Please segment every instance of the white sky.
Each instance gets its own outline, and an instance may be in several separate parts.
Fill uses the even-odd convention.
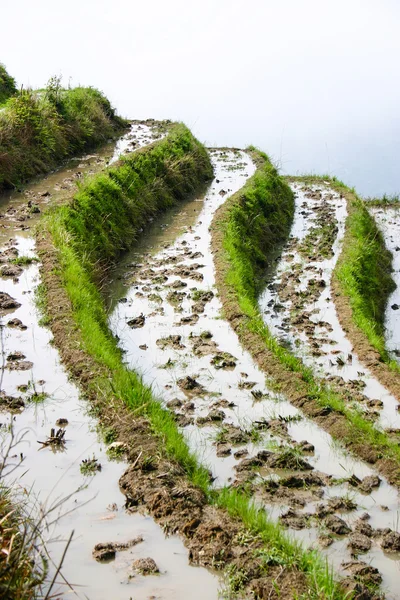
[[[400,34],[400,0],[204,0],[194,3],[189,0],[113,0],[70,0],[64,3],[53,0],[1,0],[0,59],[20,83],[34,87],[43,86],[52,74],[62,74],[65,83],[97,86],[106,93],[121,114],[133,118],[155,117],[182,120],[204,141],[210,144],[244,146],[251,143],[263,149],[288,172],[329,172],[337,175],[365,194],[400,192]]]

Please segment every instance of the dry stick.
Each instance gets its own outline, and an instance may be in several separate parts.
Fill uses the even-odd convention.
[[[74,530],[72,530],[71,534],[65,547],[60,561],[53,578],[44,600],[48,600],[50,597],[49,595],[55,583],[57,577],[61,569],[67,552],[72,540],[74,534]]]

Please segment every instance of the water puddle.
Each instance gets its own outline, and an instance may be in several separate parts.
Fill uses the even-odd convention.
[[[50,564],[50,574],[54,572],[72,530],[74,535],[63,566],[63,576],[73,587],[73,593],[61,579],[56,587],[59,597],[66,595],[99,600],[161,598],[218,598],[219,580],[205,569],[188,566],[188,552],[176,536],[167,537],[151,518],[138,514],[129,514],[124,507],[125,498],[119,490],[118,482],[126,467],[126,463],[109,460],[105,446],[97,434],[96,421],[87,414],[88,407],[60,363],[58,353],[52,344],[51,332],[40,324],[40,315],[35,304],[35,289],[40,282],[39,264],[25,259],[35,258],[35,245],[31,230],[46,205],[64,200],[73,194],[77,183],[85,174],[101,168],[115,156],[113,144],[97,153],[69,162],[67,166],[18,192],[2,198],[1,208],[3,215],[0,232],[0,269],[19,266],[9,261],[15,258],[24,259],[19,270],[1,278],[2,307],[0,311],[2,352],[0,419],[4,451],[10,442],[10,423],[13,431],[14,440],[8,461],[17,468],[7,479],[15,488],[31,490],[31,499],[48,511],[44,536],[54,564]],[[142,542],[125,550],[117,551],[115,560],[106,564],[95,561],[92,555],[93,547],[100,542],[124,543],[139,536],[144,537]],[[117,146],[119,152],[149,143],[160,133],[145,125],[136,124]],[[150,557],[155,561],[160,571],[159,575],[143,576],[133,569],[133,562]],[[81,461],[94,459],[102,468],[91,475],[81,473]],[[61,440],[51,446],[40,443],[48,441],[52,427]]]
[[[254,166],[245,152],[211,150],[216,175],[205,196],[170,212],[155,221],[140,245],[126,257],[114,274],[114,280],[110,286],[110,327],[119,338],[128,366],[140,373],[163,403],[172,410],[191,447],[211,470],[215,478],[214,485],[245,486],[272,516],[287,526],[289,534],[311,545],[318,541],[338,571],[349,574],[342,564],[355,558],[377,567],[383,578],[382,588],[390,591],[390,598],[399,598],[396,584],[400,562],[397,554],[385,554],[381,546],[387,544],[388,527],[397,531],[398,493],[384,479],[378,478],[372,468],[351,456],[313,422],[307,419],[283,397],[267,387],[264,375],[241,347],[236,335],[224,319],[216,290],[209,229],[214,213],[230,194],[241,188],[254,171]],[[312,228],[311,209],[298,208],[293,232],[303,241]],[[333,193],[326,209],[341,221],[345,215],[344,202],[337,203]],[[327,279],[334,262],[331,258],[323,264]],[[359,567],[353,562],[347,569],[353,570]],[[279,321],[274,332],[281,333]],[[287,323],[281,320],[287,334]],[[335,253],[340,244],[335,240]]]
[[[387,304],[385,318],[385,333],[386,345],[391,357],[400,364],[400,208],[386,207],[388,208],[371,208],[370,211],[376,221],[384,236],[386,247],[392,252],[393,258],[393,271],[392,276],[397,286],[390,296]]]

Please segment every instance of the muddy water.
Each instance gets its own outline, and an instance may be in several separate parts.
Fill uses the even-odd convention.
[[[392,252],[393,260],[393,271],[392,275],[397,287],[392,293],[388,300],[385,317],[385,332],[386,346],[392,358],[400,364],[400,309],[395,307],[400,307],[400,208],[384,207],[386,208],[371,208],[370,210],[377,222],[384,236],[386,247]]]
[[[331,289],[331,277],[341,250],[346,214],[346,201],[326,183],[321,187],[296,184],[292,187],[296,195],[296,212],[290,239],[280,258],[277,270],[260,298],[260,306],[265,321],[275,336],[289,345],[294,352],[319,375],[348,395],[349,402],[364,412],[382,428],[396,428],[400,426],[400,416],[396,399],[371,373],[354,351],[339,322]],[[317,243],[327,237],[327,230],[316,233],[318,213],[333,234],[332,243],[328,248]]]
[[[166,539],[161,529],[150,518],[137,514],[128,514],[124,508],[124,498],[119,491],[118,482],[127,465],[109,459],[105,447],[96,430],[96,422],[88,413],[88,407],[59,361],[58,353],[51,343],[51,332],[40,324],[40,316],[35,304],[35,289],[40,281],[38,264],[34,262],[24,268],[18,278],[9,277],[0,279],[0,291],[8,294],[20,304],[18,308],[1,312],[2,355],[1,390],[8,396],[21,399],[25,406],[11,414],[4,410],[0,413],[4,449],[10,442],[9,423],[13,428],[14,442],[9,462],[18,466],[22,452],[23,461],[9,478],[13,485],[33,490],[31,495],[49,511],[44,536],[53,561],[57,565],[72,529],[75,533],[63,567],[63,576],[73,585],[75,597],[101,600],[157,597],[168,598],[217,598],[218,580],[207,571],[189,566],[187,552],[179,539],[173,536]],[[0,242],[2,252],[15,248],[20,257],[35,257],[35,246],[31,228],[45,205],[61,201],[72,194],[83,175],[99,169],[127,148],[139,147],[153,140],[158,133],[145,125],[136,124],[117,146],[111,145],[100,152],[68,163],[64,168],[2,200],[1,210],[5,216],[1,219]],[[97,542],[126,542],[142,534],[143,542],[125,551],[117,552],[115,561],[107,564],[98,563],[92,557],[92,549]],[[146,577],[133,572],[132,563],[136,558],[153,557],[161,571],[161,575]],[[37,441],[45,441],[59,418],[68,419],[65,428],[65,443],[56,448],[44,446]],[[80,461],[94,457],[101,463],[101,470],[90,476],[81,474]],[[61,579],[56,587],[60,597],[72,593]],[[6,325],[12,319],[19,319],[25,328],[11,328]],[[11,362],[6,357],[17,351],[24,355]],[[1,262],[7,258],[2,253]],[[50,575],[55,570],[51,564]]]
[[[286,524],[291,535],[311,545],[320,544],[333,564],[338,571],[348,574],[342,567],[343,561],[351,561],[352,553],[348,547],[350,535],[333,535],[325,516],[329,513],[343,519],[348,527],[357,532],[362,526],[362,515],[371,527],[370,549],[360,554],[359,558],[379,569],[383,578],[382,589],[389,590],[388,598],[400,598],[396,588],[400,563],[398,554],[384,554],[381,547],[382,535],[378,528],[397,529],[398,494],[384,479],[374,481],[380,485],[362,491],[359,485],[353,487],[348,480],[354,474],[360,479],[375,474],[372,468],[352,457],[315,424],[307,419],[284,398],[266,386],[265,377],[239,343],[237,337],[223,317],[215,286],[214,269],[210,246],[209,225],[218,206],[243,185],[255,168],[245,153],[214,150],[211,154],[215,169],[215,179],[204,197],[169,213],[154,222],[140,246],[126,258],[115,273],[110,295],[110,324],[124,351],[127,364],[140,373],[163,403],[173,411],[191,447],[212,471],[216,488],[225,484],[236,486],[245,485],[274,518]],[[304,239],[313,225],[298,209],[293,231]],[[304,479],[308,465],[316,479],[309,486]],[[287,487],[289,477],[295,478],[299,487]],[[303,452],[299,443],[305,440],[312,443]],[[342,218],[345,214],[342,203],[335,213]],[[250,458],[259,459],[254,465],[245,462]]]

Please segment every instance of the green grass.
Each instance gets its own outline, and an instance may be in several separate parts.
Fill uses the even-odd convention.
[[[359,412],[351,409],[341,395],[333,391],[319,379],[315,377],[313,371],[275,338],[264,322],[258,306],[258,295],[263,284],[263,278],[268,261],[279,243],[284,240],[288,233],[293,212],[293,203],[289,189],[272,166],[267,164],[258,168],[257,172],[248,182],[245,187],[227,201],[222,210],[221,216],[217,213],[216,219],[212,227],[220,231],[222,235],[223,254],[221,258],[225,274],[224,281],[227,301],[237,304],[241,313],[247,318],[242,320],[242,328],[238,333],[252,332],[275,356],[286,371],[299,374],[306,387],[307,397],[314,400],[322,407],[329,407],[346,418],[348,426],[345,436],[339,439],[346,444],[358,443],[362,439],[377,451],[378,458],[390,458],[400,465],[400,448],[387,434],[379,430],[369,421],[365,420]],[[354,227],[357,232],[355,252],[361,265],[368,265],[371,260],[375,271],[374,261],[378,247],[373,244],[378,239],[368,214],[361,201],[355,200],[360,221],[355,219]],[[360,240],[360,232],[366,231],[362,228],[367,226],[367,232],[374,231],[374,235],[368,240]],[[366,249],[373,246],[373,258],[359,256],[361,249]],[[262,224],[269,219],[268,209],[272,218],[270,223],[260,229],[251,225],[258,221]],[[364,291],[368,279],[358,279],[356,289]],[[376,283],[377,287],[371,290],[370,310],[373,311],[373,300],[380,284]],[[306,181],[326,180],[326,177],[308,177]],[[275,213],[271,207],[275,205]]]
[[[346,232],[342,252],[335,270],[335,274],[339,282],[341,291],[349,300],[355,325],[364,333],[370,343],[379,353],[382,359],[394,369],[400,371],[396,361],[391,360],[386,350],[384,322],[385,310],[389,296],[395,288],[395,284],[391,276],[392,268],[392,255],[386,248],[384,238],[373,217],[369,212],[366,205],[355,193],[340,182],[336,182],[335,187],[347,194],[351,194],[349,213],[346,225]]]
[[[378,197],[374,198],[374,197],[365,198],[365,202],[366,206],[381,207],[385,208],[392,207],[400,207],[400,195],[396,194],[388,195],[384,194],[382,197]]]
[[[270,520],[267,515],[266,511],[260,508],[246,495],[233,489],[224,488],[215,495],[215,502],[218,506],[227,510],[230,515],[240,519],[251,534],[243,539],[243,546],[252,542],[252,536],[260,538],[263,543],[263,549],[257,552],[257,556],[263,560],[266,572],[270,566],[282,565],[286,568],[295,567],[307,575],[310,586],[307,594],[304,598],[312,599],[323,598],[333,600],[346,597],[344,593],[340,591],[326,560],[315,550],[305,550],[301,544],[290,539],[279,524]],[[234,581],[232,592],[239,591],[241,586],[246,582],[246,576],[243,572],[239,581]]]
[[[209,159],[204,149],[183,125],[177,125],[172,128],[167,138],[122,160],[119,165],[87,182],[68,205],[49,211],[42,224],[42,231],[45,236],[50,235],[58,252],[59,264],[54,266],[60,275],[72,305],[74,320],[78,328],[83,348],[101,368],[97,374],[93,373],[89,385],[92,392],[102,394],[106,402],[118,397],[137,415],[145,415],[149,420],[153,434],[159,438],[160,452],[176,461],[183,467],[189,480],[206,493],[210,500],[242,519],[245,525],[264,537],[269,548],[278,548],[284,562],[297,566],[310,576],[310,587],[319,598],[319,592],[329,590],[324,597],[343,598],[333,581],[331,572],[313,553],[307,552],[284,536],[279,526],[272,523],[265,514],[254,506],[250,498],[236,492],[212,491],[208,471],[190,450],[171,413],[165,409],[138,375],[123,364],[121,352],[108,326],[108,320],[103,301],[96,282],[100,280],[101,269],[111,265],[122,251],[133,244],[140,229],[149,217],[175,202],[182,200],[212,174]],[[265,222],[257,223],[255,219],[246,224],[262,238]],[[254,243],[247,248],[250,254],[257,248]],[[277,219],[273,226],[274,230],[282,225]],[[271,189],[276,185],[280,189],[280,181],[276,180]],[[261,190],[265,190],[264,182],[260,180]],[[242,215],[237,214],[238,221],[242,222]],[[263,265],[262,256],[259,251],[258,256]],[[274,233],[271,228],[271,244]],[[282,191],[289,196],[286,188]]]
[[[107,98],[99,91],[91,87],[84,88],[62,89],[59,79],[52,79],[46,89],[40,92],[29,90],[21,90],[7,99],[0,113],[0,191],[5,188],[12,188],[34,176],[48,171],[56,167],[66,157],[79,153],[105,142],[116,135],[126,123],[116,115]]]
[[[26,266],[30,265],[35,262],[38,262],[38,259],[34,257],[22,256],[21,256],[9,261],[12,263],[19,266]]]

